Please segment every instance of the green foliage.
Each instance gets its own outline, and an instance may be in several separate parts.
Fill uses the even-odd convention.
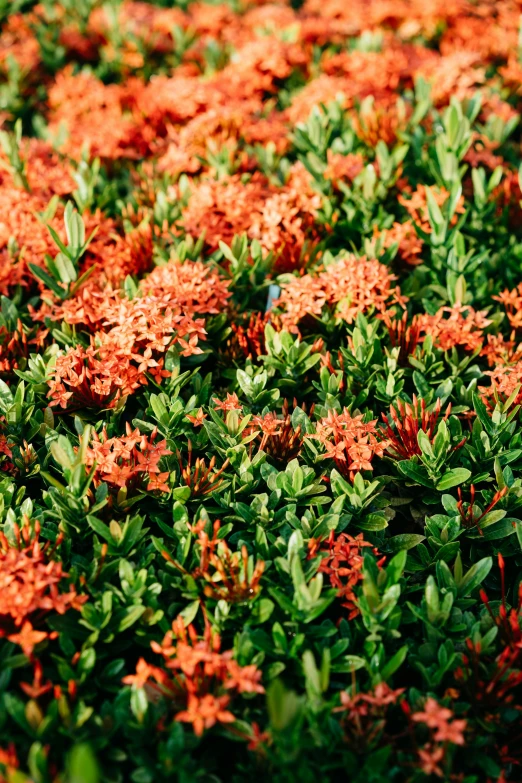
[[[409,4],[289,3],[87,0],[0,0],[0,471],[0,780],[9,783],[130,783],[272,780],[276,783],[349,780],[353,783],[519,780],[522,647],[522,460],[520,66],[520,15],[512,3],[431,4],[428,15]]]

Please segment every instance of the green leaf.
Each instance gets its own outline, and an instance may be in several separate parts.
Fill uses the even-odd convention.
[[[492,567],[492,557],[486,557],[473,565],[460,581],[457,586],[459,598],[470,594],[482,583],[489,573]]]
[[[294,722],[300,710],[301,704],[301,700],[295,692],[287,690],[280,679],[276,679],[270,684],[266,694],[267,708],[272,728],[276,731],[281,731]]]
[[[407,558],[406,549],[401,549],[386,566],[387,582],[388,585],[392,585],[397,583],[403,574]]]
[[[433,490],[433,482],[429,478],[423,468],[410,460],[405,460],[398,463],[398,467],[401,473],[413,482],[427,487]]]
[[[381,670],[380,673],[382,680],[387,681],[400,667],[406,658],[408,653],[408,646],[404,644],[394,655]]]
[[[263,597],[256,601],[252,609],[250,617],[250,622],[253,624],[261,624],[267,621],[273,612],[275,606],[274,602],[267,598]]]
[[[200,603],[199,599],[192,602],[185,607],[180,613],[180,615],[183,619],[185,627],[191,624],[195,618],[200,607]]]
[[[481,398],[475,391],[472,396],[473,404],[476,413],[487,434],[491,436],[494,433],[495,427],[486,407]]]
[[[28,266],[34,276],[39,279],[52,291],[61,299],[63,299],[66,293],[64,289],[43,269],[35,264],[29,263]]]
[[[516,532],[519,545],[522,551],[522,520],[517,520],[516,523]]]
[[[102,521],[91,515],[87,515],[87,521],[90,527],[101,537],[108,542],[114,543],[114,540],[111,534],[108,526]]]
[[[418,534],[400,534],[391,538],[386,541],[386,547],[390,552],[395,552],[412,549],[424,540],[426,536]]]
[[[350,670],[356,671],[356,670],[364,668],[368,665],[365,659],[359,656],[350,654],[350,655],[343,656],[343,660]]]
[[[386,518],[380,514],[374,513],[367,515],[362,521],[357,521],[357,525],[358,529],[362,530],[371,531],[379,531],[384,529],[388,526],[388,522]]]
[[[85,744],[78,744],[73,747],[69,755],[67,767],[67,783],[97,783],[101,780],[99,768],[95,755],[89,745]]]
[[[115,629],[116,632],[121,632],[129,628],[138,621],[145,611],[146,607],[142,605],[135,605],[119,611],[114,614],[113,620],[116,624]]]
[[[307,693],[310,698],[319,698],[321,694],[321,688],[320,675],[312,651],[306,650],[303,655],[302,662],[303,670],[305,677]]]
[[[73,209],[70,201],[65,208],[64,219],[67,238],[69,244],[74,251],[78,251],[82,246],[85,240],[85,229],[83,221],[81,217],[76,210]]]
[[[49,225],[46,225],[56,245],[58,246],[59,250],[67,256],[70,257],[70,253],[67,247],[64,245],[59,236],[53,227]]]
[[[468,480],[471,476],[471,471],[464,468],[453,468],[445,473],[435,486],[437,490],[443,491],[461,484]]]
[[[77,276],[76,270],[70,259],[65,256],[64,254],[58,253],[55,259],[55,266],[61,282],[66,285],[76,280]]]

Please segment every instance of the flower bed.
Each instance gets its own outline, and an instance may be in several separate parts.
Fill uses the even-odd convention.
[[[0,780],[9,783],[153,783],[157,781],[406,781],[504,782],[522,780],[522,193],[519,175],[522,66],[519,6],[514,0],[343,0],[192,2],[5,0],[0,6]]]

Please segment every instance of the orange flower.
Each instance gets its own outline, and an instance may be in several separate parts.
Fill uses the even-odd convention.
[[[514,330],[507,341],[502,334],[487,334],[487,342],[482,349],[480,355],[487,357],[488,365],[490,366],[514,364],[518,362],[522,359],[522,343],[517,343],[516,338],[516,333]]]
[[[192,724],[194,733],[198,736],[218,723],[226,724],[234,722],[236,718],[227,708],[234,697],[241,693],[265,693],[260,683],[261,673],[254,665],[241,666],[232,658],[232,650],[221,652],[221,639],[207,623],[204,636],[200,639],[192,625],[185,629],[181,615],[172,624],[172,630],[166,634],[161,644],[151,642],[152,650],[163,657],[164,669],[149,666],[142,658],[138,663],[136,674],[126,676],[123,681],[135,688],[150,688],[162,694],[172,702],[175,720]]]
[[[422,314],[418,318],[418,324],[421,331],[433,337],[434,344],[442,350],[449,350],[454,347],[461,346],[467,351],[472,352],[482,348],[484,340],[483,330],[493,322],[486,317],[486,311],[476,311],[471,307],[457,303],[451,307],[441,307],[435,315]]]
[[[295,429],[292,423],[292,416],[289,411],[288,401],[286,399],[283,403],[282,417],[280,418],[276,412],[269,412],[262,416],[254,416],[251,421],[252,430],[259,428],[260,432],[259,436],[260,440],[259,449],[263,451],[278,464],[286,464],[300,454],[302,447],[304,435],[298,425]],[[294,401],[294,407],[298,404]]]
[[[346,408],[339,414],[331,409],[326,417],[317,422],[315,434],[305,436],[317,440],[325,447],[326,452],[321,458],[333,458],[339,473],[353,481],[356,472],[363,470],[374,470],[371,461],[374,456],[382,457],[388,444],[387,439],[378,439],[379,433],[375,426],[376,420],[365,422],[362,414],[352,416]]]
[[[44,681],[43,668],[41,663],[38,659],[32,660],[33,668],[33,683],[20,682],[20,687],[29,698],[34,699],[38,699],[48,693],[53,689],[53,685],[50,680]]]
[[[341,718],[345,741],[354,749],[360,749],[370,750],[374,748],[385,727],[388,708],[399,701],[404,692],[404,688],[393,690],[384,682],[378,684],[372,692],[360,692],[356,690],[355,671],[352,676],[353,684],[351,690],[342,691],[340,695],[341,704],[332,711],[341,714]]]
[[[412,719],[416,722],[420,722],[424,723],[431,728],[438,728],[445,725],[449,719],[451,719],[453,714],[451,710],[440,705],[435,699],[428,697],[424,707],[424,711],[417,712],[412,715]]]
[[[435,437],[441,410],[441,403],[439,397],[431,413],[427,411],[424,398],[419,401],[414,394],[412,404],[406,403],[399,399],[395,404],[390,406],[390,417],[393,422],[394,427],[387,415],[381,414],[386,425],[387,451],[394,459],[409,459],[414,456],[422,453],[418,443],[418,435],[420,431],[424,432],[432,443]],[[447,408],[442,420],[446,422],[451,413],[451,402]],[[464,445],[466,438],[455,448],[459,448]]]
[[[0,293],[7,295],[19,284],[26,288],[33,284],[34,278],[29,268],[29,262],[42,267],[46,252],[54,256],[56,249],[50,234],[44,223],[38,219],[38,214],[44,212],[48,204],[49,196],[45,193],[29,193],[2,181],[0,188]],[[62,209],[58,207],[55,218],[50,224],[61,233],[60,220]]]
[[[519,405],[522,401],[522,361],[518,361],[515,365],[498,365],[491,371],[484,373],[491,377],[491,386],[487,387],[478,387],[483,399],[489,407],[494,408],[496,403],[496,396],[503,403],[515,393],[513,405]]]
[[[373,96],[365,101],[358,112],[352,114],[352,120],[356,134],[365,144],[373,149],[379,141],[383,141],[388,147],[393,146],[397,140],[397,134],[406,129],[408,122],[408,110],[405,103],[386,99],[374,103]]]
[[[225,181],[203,179],[193,188],[188,205],[183,212],[183,221],[186,233],[197,236],[205,229],[205,241],[210,249],[216,249],[221,241],[230,245],[235,235],[246,234],[250,239],[258,239],[264,252],[274,251],[276,255],[281,257],[278,263],[290,268],[298,266],[306,242],[316,237],[315,218],[321,204],[321,196],[313,190],[311,176],[299,162],[290,169],[285,185],[278,187],[273,186],[257,171],[245,184],[239,175],[229,176]]]
[[[239,402],[239,400],[236,393],[228,393],[225,401],[221,401],[217,398],[213,398],[213,402],[216,410],[225,411],[242,411],[242,406]]]
[[[363,549],[370,548],[375,556],[379,555],[378,550],[369,542],[365,540],[361,532],[354,537],[348,534],[342,533],[336,536],[332,533],[325,545],[318,550],[318,554],[324,556],[318,571],[326,574],[330,580],[330,584],[338,590],[338,597],[343,601],[342,606],[349,610],[348,619],[353,619],[360,614],[354,590],[355,586],[361,582],[363,578],[362,570],[363,566]],[[310,556],[315,556],[317,543],[310,540]],[[385,557],[379,561],[379,567],[384,563]]]
[[[34,629],[29,621],[25,621],[20,631],[7,636],[8,640],[19,645],[24,653],[29,656],[32,652],[35,646],[51,635],[44,631],[37,631]]]
[[[374,259],[358,258],[352,255],[347,255],[338,261],[329,265],[315,277],[309,274],[294,278],[282,288],[281,296],[274,304],[282,310],[281,320],[282,326],[294,332],[298,332],[298,324],[307,317],[321,315],[324,307],[331,307],[337,319],[352,323],[355,319],[358,313],[364,313],[373,308],[382,313],[387,312],[394,305],[403,306],[405,301],[399,290],[391,285],[395,277],[389,273],[385,266]]]
[[[157,490],[168,492],[170,487],[165,483],[169,476],[169,471],[162,472],[159,465],[161,458],[173,453],[166,447],[166,439],[154,443],[157,436],[157,429],[153,430],[150,436],[142,435],[138,429],[132,430],[127,422],[125,436],[108,438],[104,427],[101,436],[94,432],[92,444],[85,451],[85,464],[88,469],[95,467],[93,481],[96,487],[103,481],[114,488],[126,487],[128,493],[139,491],[145,483],[148,491]]]
[[[513,291],[504,290],[500,295],[492,297],[496,300],[504,304],[510,324],[513,329],[520,329],[522,326],[522,282]]]
[[[233,603],[245,603],[256,598],[260,591],[260,581],[264,571],[265,563],[259,559],[250,570],[248,551],[244,544],[239,552],[232,552],[224,539],[220,538],[220,520],[216,520],[213,524],[212,538],[206,531],[206,523],[203,519],[188,529],[197,536],[200,551],[199,564],[190,574],[193,580],[204,579],[206,583],[203,590],[205,595],[216,600],[223,600]],[[164,550],[163,557],[186,575],[186,570]]]
[[[394,222],[391,228],[381,232],[376,232],[376,237],[383,236],[383,248],[389,248],[396,244],[398,245],[397,253],[400,259],[410,266],[416,266],[422,263],[421,255],[423,247],[423,240],[417,235],[412,220],[406,220],[404,223]]]
[[[19,766],[16,751],[14,745],[10,745],[6,750],[0,747],[0,764],[10,766],[16,768]]]
[[[177,449],[176,454],[178,461],[180,473],[180,478],[186,486],[190,488],[192,497],[208,495],[217,490],[224,480],[221,476],[228,466],[229,462],[228,457],[219,470],[214,471],[216,460],[215,456],[211,457],[208,467],[204,458],[196,458],[194,465],[192,463],[192,444],[190,440],[188,442],[188,457],[186,466],[183,463],[181,452]]]
[[[230,699],[227,695],[216,697],[211,694],[206,694],[200,698],[191,694],[188,698],[188,705],[187,709],[177,713],[175,717],[176,721],[188,722],[192,723],[195,735],[200,737],[205,729],[209,729],[217,723],[231,723],[235,721],[234,715],[229,711],[224,708],[230,704]]]
[[[159,381],[170,374],[164,367],[164,355],[172,344],[179,346],[181,355],[186,356],[203,353],[197,342],[205,336],[204,319],[192,317],[196,311],[215,312],[225,301],[228,293],[217,277],[209,277],[196,266],[194,279],[186,285],[178,285],[179,304],[168,289],[180,278],[186,282],[188,269],[177,277],[178,269],[176,264],[164,272],[145,285],[145,290],[151,290],[156,283],[165,285],[165,292],[154,288],[154,293],[130,300],[109,288],[104,292],[81,293],[84,305],[76,315],[75,323],[95,323],[104,328],[91,336],[90,345],[86,348],[79,346],[57,357],[49,393],[52,400],[51,405],[59,405],[63,408],[78,407],[113,407],[121,396],[132,394],[139,386],[148,384],[147,373]],[[215,283],[215,291],[197,305],[199,287],[205,283]]]
[[[335,153],[328,149],[327,154],[327,166],[324,172],[324,177],[332,181],[336,187],[336,181],[345,179],[351,182],[360,174],[364,167],[365,161],[364,157],[359,153],[353,153],[346,155]]]
[[[431,85],[431,96],[436,106],[444,106],[449,104],[451,98],[455,98],[460,101],[476,93],[477,88],[482,85],[485,80],[485,73],[484,68],[480,67],[480,57],[474,45],[471,51],[460,51],[444,56],[439,56],[427,61],[426,65],[418,69],[417,74]]]
[[[187,414],[186,418],[195,426],[193,427],[198,427],[202,426],[204,421],[207,417],[207,414],[204,413],[202,408],[199,408],[195,415]]]
[[[441,747],[433,747],[428,744],[423,748],[418,749],[418,756],[421,770],[427,775],[432,775],[434,774],[440,777],[443,777],[443,771],[439,763],[445,758],[445,750]]]
[[[98,157],[110,160],[122,158],[138,159],[145,156],[151,149],[154,139],[153,134],[148,133],[144,124],[125,111],[127,88],[114,84],[105,85],[92,74],[85,71],[75,74],[72,66],[68,66],[58,74],[49,91],[48,100],[50,115],[49,130],[51,134],[58,134],[62,126],[69,131],[59,149],[80,161],[83,152],[87,147],[92,158]]]
[[[228,289],[228,282],[210,267],[205,265],[200,261],[182,263],[175,259],[163,265],[156,267],[141,283],[140,287],[143,294],[163,302],[171,307],[177,306],[186,315],[193,315],[218,314],[224,310],[231,295]]]
[[[399,351],[398,360],[401,365],[408,365],[410,356],[414,354],[417,347],[421,340],[421,329],[418,316],[413,317],[409,326],[408,323],[408,315],[405,311],[401,318],[391,318],[387,313],[383,314],[382,319],[387,328],[391,344],[394,348],[398,347]]]
[[[130,685],[136,688],[143,688],[152,678],[157,679],[158,672],[161,672],[160,681],[163,676],[163,671],[147,663],[144,658],[140,658],[136,666],[136,673],[134,674],[125,676],[121,681],[125,684]]]
[[[12,374],[15,369],[23,369],[29,356],[31,347],[41,349],[49,330],[45,329],[37,328],[35,333],[31,337],[31,331],[30,333],[19,318],[16,327],[10,332],[4,325],[0,326],[0,372]]]
[[[264,693],[264,689],[260,683],[262,672],[254,665],[240,666],[234,659],[228,662],[228,673],[229,677],[225,683],[226,689],[235,689],[240,693]]]
[[[404,188],[405,195],[398,195],[397,200],[407,211],[415,223],[416,223],[427,233],[431,233],[432,229],[428,219],[428,190],[437,205],[442,208],[446,203],[450,197],[450,193],[443,187],[427,186],[423,184],[419,184],[413,193],[409,187]],[[454,225],[458,219],[457,215],[465,213],[464,198],[461,194],[455,208],[455,213],[452,218],[451,224]]]
[[[467,725],[467,721],[454,719],[452,710],[441,706],[433,697],[428,697],[423,710],[412,714],[412,721],[423,723],[432,729],[435,729],[434,740],[442,742],[450,742],[453,744],[464,745],[464,739],[463,733]]]
[[[15,526],[16,544],[12,545],[0,531],[0,593],[2,597],[0,608],[0,636],[7,636],[11,641],[20,645],[26,655],[30,655],[35,646],[47,638],[53,638],[54,634],[44,630],[36,630],[44,617],[52,611],[63,615],[70,607],[79,610],[88,597],[78,595],[73,585],[69,586],[68,592],[59,592],[68,574],[63,571],[62,563],[51,558],[49,541],[43,547],[39,540],[40,526],[37,521],[34,525],[34,534],[30,530],[30,522],[26,520],[21,530]],[[54,547],[61,542],[60,536]]]

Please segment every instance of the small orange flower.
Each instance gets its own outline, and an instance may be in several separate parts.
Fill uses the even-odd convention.
[[[486,311],[476,311],[470,306],[465,306],[457,303],[451,307],[441,307],[435,315],[422,314],[418,318],[418,324],[420,331],[432,336],[435,345],[444,351],[449,350],[454,347],[461,346],[465,350],[471,352],[481,349],[484,341],[483,330],[492,323],[486,316]]]
[[[379,433],[375,426],[376,420],[365,422],[362,414],[352,416],[346,408],[339,414],[331,409],[326,417],[317,422],[315,434],[305,436],[319,441],[324,447],[326,452],[321,458],[333,458],[339,473],[353,481],[356,472],[363,470],[374,470],[371,462],[374,456],[382,457],[389,441],[378,437]]]
[[[8,640],[20,646],[26,655],[30,655],[35,646],[45,639],[50,635],[44,631],[37,631],[34,629],[29,621],[25,621],[22,626],[21,630],[17,633],[11,634],[7,636]]]
[[[234,697],[241,693],[265,693],[260,681],[261,673],[255,665],[240,666],[232,656],[232,650],[221,652],[221,639],[207,623],[204,636],[199,638],[192,624],[186,629],[180,616],[172,623],[172,630],[166,634],[161,644],[152,641],[151,648],[163,657],[165,668],[150,666],[142,659],[138,662],[136,674],[126,676],[123,681],[135,688],[146,688],[164,696],[172,702],[175,721],[191,723],[195,733],[198,737],[218,723],[227,724],[235,722],[236,718],[228,708]]]
[[[418,400],[414,394],[412,404],[406,403],[399,399],[396,403],[390,406],[390,418],[382,413],[382,418],[386,425],[387,451],[393,459],[409,459],[414,456],[422,453],[418,443],[418,435],[420,431],[424,432],[432,443],[435,436],[441,411],[441,405],[440,398],[438,398],[433,410],[428,413],[424,399]],[[451,402],[447,408],[442,420],[446,422],[451,413]],[[465,439],[455,447],[459,448],[464,445]]]
[[[277,463],[286,464],[300,454],[302,448],[304,437],[299,426],[294,429],[287,399],[283,403],[282,417],[280,418],[276,412],[269,412],[262,416],[254,416],[251,421],[252,430],[259,428],[260,432],[260,439],[259,448]],[[294,399],[294,407],[298,404]]]
[[[503,304],[507,312],[508,319],[512,328],[518,331],[522,326],[522,283],[511,291],[505,290],[497,296],[492,297]]]
[[[325,307],[331,308],[336,319],[352,323],[358,314],[374,309],[381,313],[388,312],[393,305],[403,306],[406,301],[398,289],[391,286],[395,278],[385,266],[374,259],[358,258],[348,255],[336,262],[331,264],[315,276],[309,274],[294,278],[282,288],[281,296],[274,304],[282,310],[281,325],[293,332],[297,332],[299,323],[306,318],[320,317]]]
[[[228,457],[219,470],[214,470],[216,459],[214,455],[210,460],[208,467],[204,458],[197,457],[193,465],[192,460],[192,444],[190,440],[188,442],[188,450],[187,465],[183,463],[181,452],[177,449],[176,454],[178,461],[180,473],[180,478],[186,486],[190,488],[192,497],[208,495],[217,490],[224,480],[222,476],[229,464]]]
[[[243,406],[240,403],[236,393],[227,393],[227,396],[225,400],[221,401],[217,398],[213,398],[214,405],[216,410],[227,411],[241,411]]]
[[[421,253],[424,245],[423,240],[417,235],[412,220],[407,220],[403,222],[394,222],[391,228],[375,234],[377,238],[382,236],[383,248],[389,248],[396,244],[398,256],[404,263],[410,266],[416,266],[422,263]]]
[[[431,195],[438,206],[443,208],[450,197],[450,193],[444,187],[429,187],[423,184],[419,184],[414,192],[408,187],[404,188],[404,195],[398,195],[398,202],[406,209],[413,221],[419,225],[425,233],[431,233],[432,229],[428,217],[428,190]],[[452,225],[456,223],[458,219],[458,214],[463,214],[465,210],[464,203],[464,197],[461,195],[455,208],[455,213],[452,218]]]
[[[43,618],[52,611],[61,614],[72,608],[79,610],[88,596],[79,596],[72,584],[67,592],[60,592],[59,587],[63,587],[67,575],[63,570],[62,563],[51,558],[49,542],[42,546],[39,541],[40,527],[38,521],[34,525],[34,532],[30,531],[30,522],[26,520],[21,530],[15,526],[17,541],[13,546],[7,539],[4,533],[0,532],[0,592],[2,599],[0,606],[0,637],[7,636],[11,641],[20,645],[26,655],[30,655],[37,644],[48,638],[54,638],[55,634],[39,627]],[[60,545],[60,536],[54,546]]]
[[[225,709],[229,704],[230,699],[227,695],[216,697],[211,694],[206,694],[200,698],[191,694],[188,698],[188,704],[187,709],[179,712],[175,715],[175,720],[179,721],[192,723],[196,736],[201,736],[205,730],[210,728],[217,723],[233,723],[235,719],[234,715],[229,711]]]
[[[204,413],[202,408],[199,408],[195,415],[191,414],[187,414],[186,418],[195,426],[193,427],[199,427],[203,425],[203,421],[207,418],[207,414]]]
[[[103,482],[114,488],[127,488],[128,493],[139,491],[146,484],[147,491],[157,490],[168,492],[170,487],[165,483],[169,476],[169,471],[162,472],[159,464],[162,457],[173,454],[166,446],[166,440],[154,442],[157,436],[157,428],[149,436],[141,434],[138,429],[132,430],[127,422],[125,436],[109,438],[104,428],[100,436],[94,431],[92,442],[85,451],[85,464],[88,469],[94,468],[93,482],[96,486]]]
[[[349,610],[348,619],[353,619],[360,614],[354,589],[363,579],[363,550],[369,548],[375,556],[379,555],[378,550],[369,542],[365,540],[361,532],[354,537],[346,533],[342,533],[336,536],[332,533],[325,545],[320,546],[320,542],[311,541],[309,557],[317,554],[324,556],[318,571],[326,574],[330,580],[330,584],[338,590],[338,597],[343,601],[342,606]],[[379,567],[384,563],[385,558],[381,558],[378,562]]]
[[[431,697],[428,697],[423,710],[412,714],[412,720],[416,722],[423,723],[430,728],[435,730],[434,735],[434,740],[438,742],[449,742],[459,745],[464,745],[464,733],[468,721],[453,719],[453,711],[444,707]]]
[[[519,361],[512,365],[497,365],[493,370],[485,372],[491,379],[491,385],[488,387],[478,387],[484,401],[490,408],[495,408],[497,396],[502,403],[506,402],[514,393],[513,405],[519,405],[522,401],[522,361]]]

